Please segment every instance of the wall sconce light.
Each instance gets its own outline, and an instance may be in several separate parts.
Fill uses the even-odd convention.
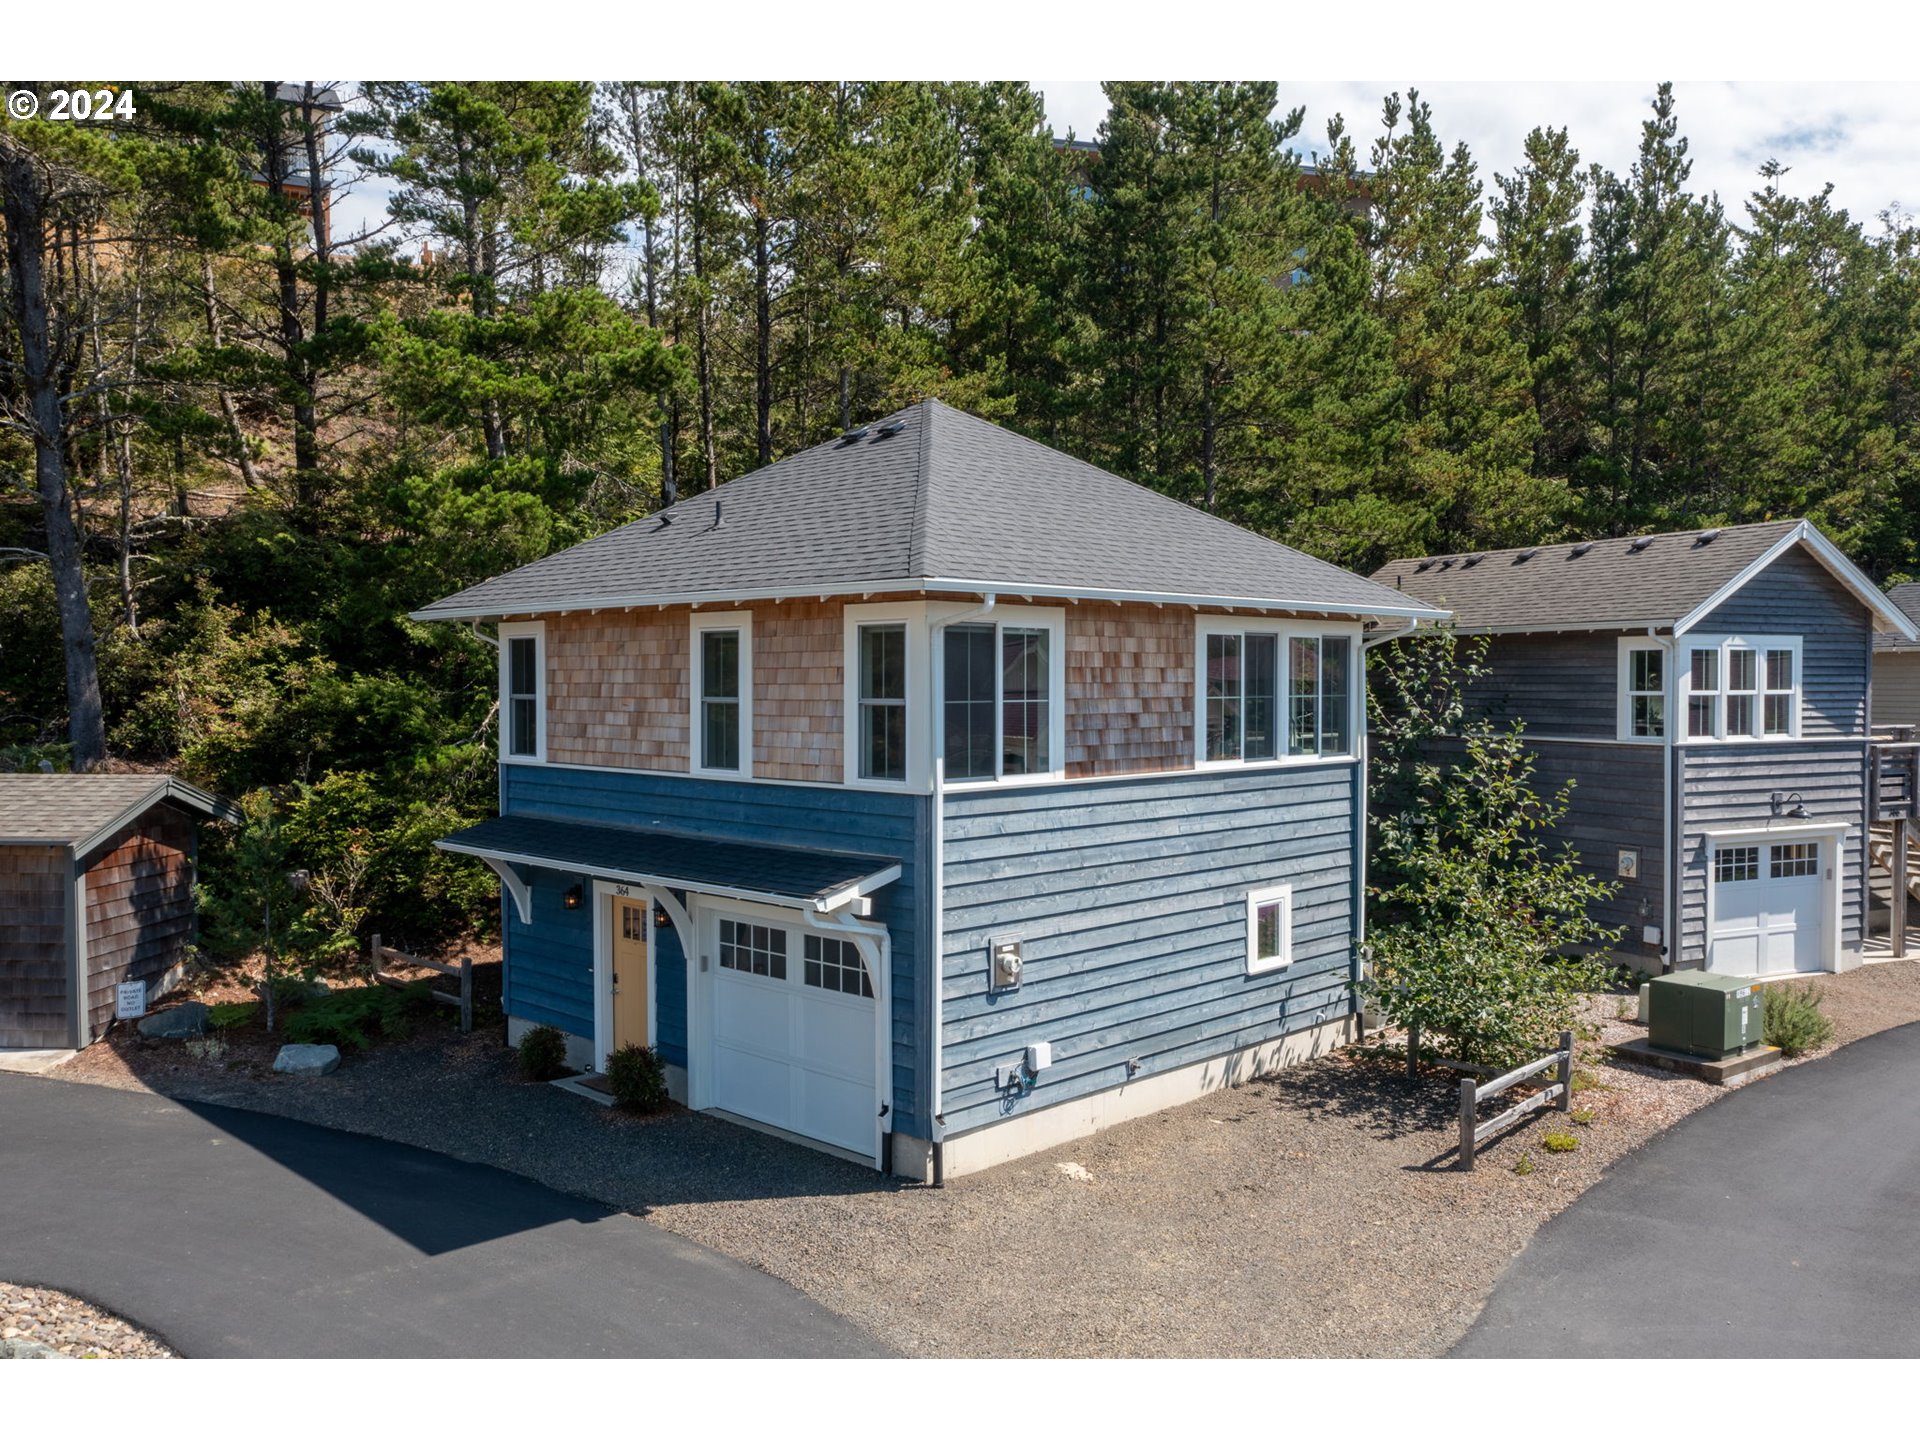
[[[1810,818],[1809,813],[1799,793],[1771,792],[1770,801],[1773,817],[1803,820]]]
[[[583,896],[583,886],[577,882],[564,892],[563,899],[563,907],[567,910],[576,910],[581,907]]]
[[[656,902],[653,910],[652,921],[654,929],[658,931],[672,929],[672,921],[664,906]]]

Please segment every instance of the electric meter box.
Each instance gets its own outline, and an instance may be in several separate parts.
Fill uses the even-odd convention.
[[[1739,1053],[1763,1042],[1763,998],[1752,977],[1731,976],[1700,971],[1684,971],[1654,978],[1649,985],[1649,1043],[1655,1047],[1716,1060]]]

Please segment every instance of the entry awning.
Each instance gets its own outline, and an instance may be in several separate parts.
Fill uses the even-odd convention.
[[[514,888],[524,921],[530,909],[519,880],[501,867],[512,864],[572,871],[604,879],[829,913],[894,881],[901,875],[901,862],[887,857],[719,840],[662,829],[646,829],[508,815],[483,822],[436,841],[437,848],[486,860]]]

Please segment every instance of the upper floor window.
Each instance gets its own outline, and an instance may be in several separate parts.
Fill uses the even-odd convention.
[[[545,727],[544,626],[536,621],[500,625],[499,654],[501,685],[501,746],[503,759],[541,761],[545,759]]]
[[[863,779],[900,782],[907,779],[907,626],[903,623],[859,625],[857,632],[858,697],[858,775]]]
[[[1060,768],[1059,703],[1054,667],[1061,653],[1055,623],[1049,615],[990,622],[956,624],[942,631],[941,692],[945,776],[948,781],[985,781],[1015,776],[1055,774]]]
[[[1694,740],[1743,740],[1792,738],[1799,733],[1801,646],[1800,637],[1700,637],[1686,640],[1685,691],[1686,736]]]
[[[1620,702],[1619,733],[1622,739],[1663,739],[1666,734],[1666,704],[1667,652],[1662,645],[1623,641],[1620,648],[1619,685]]]
[[[692,768],[696,773],[735,775],[746,773],[752,752],[751,614],[694,615],[691,622]]]
[[[1260,762],[1278,759],[1352,755],[1355,751],[1354,637],[1268,622],[1238,622],[1210,617],[1201,619],[1197,661],[1200,669],[1196,723],[1200,763]]]

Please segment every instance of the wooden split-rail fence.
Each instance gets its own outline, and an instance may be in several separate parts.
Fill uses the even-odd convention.
[[[400,989],[413,982],[408,978],[393,974],[383,969],[383,962],[396,962],[403,965],[421,968],[458,980],[458,994],[453,994],[437,989],[429,991],[436,1002],[458,1007],[461,1033],[470,1033],[473,1027],[473,982],[471,957],[462,956],[457,965],[429,960],[383,945],[380,934],[371,936],[370,957],[374,981]]]
[[[1569,1030],[1559,1033],[1559,1048],[1536,1060],[1487,1081],[1471,1075],[1460,1081],[1459,1116],[1459,1169],[1471,1171],[1478,1146],[1527,1115],[1550,1106],[1563,1113],[1570,1109],[1572,1089],[1573,1037]],[[1506,1110],[1483,1122],[1478,1119],[1478,1105],[1550,1069],[1557,1071],[1553,1082]]]

